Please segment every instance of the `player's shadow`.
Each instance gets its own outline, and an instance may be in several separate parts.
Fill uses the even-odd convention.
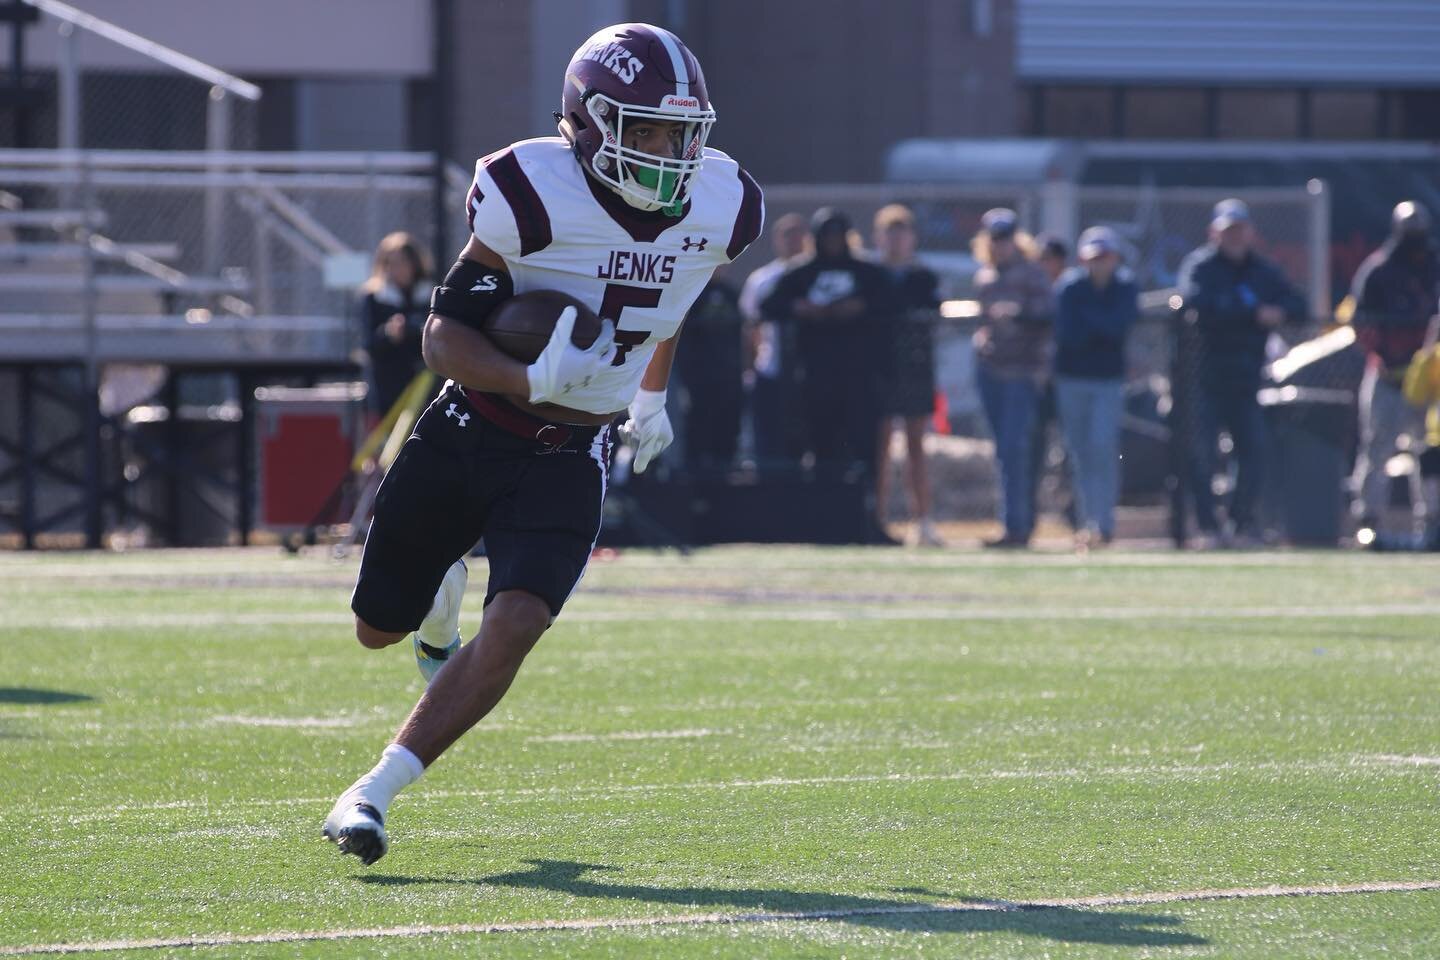
[[[93,697],[88,695],[68,692],[25,687],[0,687],[0,704],[30,705],[71,703],[93,701]]]
[[[619,872],[615,867],[564,861],[528,860],[533,869],[473,879],[363,875],[364,882],[382,885],[469,883],[554,891],[580,897],[641,901],[693,907],[726,907],[753,914],[794,913],[882,929],[924,932],[1012,932],[1060,941],[1141,947],[1192,946],[1209,944],[1207,939],[1177,929],[1184,921],[1174,915],[1056,907],[1030,907],[1001,904],[981,898],[952,898],[913,888],[894,892],[919,893],[942,900],[976,905],[930,909],[922,902],[779,889],[688,886],[668,887],[600,881],[586,875],[598,872]]]

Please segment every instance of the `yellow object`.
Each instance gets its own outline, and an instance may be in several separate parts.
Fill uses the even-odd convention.
[[[1334,311],[1334,322],[1338,325],[1350,325],[1353,321],[1356,305],[1355,297],[1351,294],[1347,294],[1337,306]]]
[[[352,460],[352,472],[363,473],[368,462],[380,451],[379,467],[386,469],[393,462],[423,407],[429,400],[435,375],[427,369],[417,374],[380,421],[364,440]]]
[[[1406,371],[1402,384],[1402,393],[1406,400],[1417,407],[1429,407],[1426,419],[1426,444],[1432,447],[1440,447],[1440,342],[1421,349],[1416,353]]]

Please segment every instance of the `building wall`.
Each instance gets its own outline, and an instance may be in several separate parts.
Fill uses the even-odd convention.
[[[1359,14],[1350,0],[1276,0],[1267,6],[1186,0],[1165,4],[1104,0],[799,0],[447,0],[454,69],[441,83],[451,104],[446,122],[454,160],[463,164],[514,140],[551,133],[565,65],[574,49],[598,26],[633,18],[670,27],[689,43],[702,61],[720,117],[713,143],[737,156],[762,182],[877,180],[889,147],[903,138],[1031,136],[1142,139],[1440,139],[1440,59],[1429,54],[1440,41],[1440,3],[1374,0],[1389,18]],[[237,144],[284,149],[429,149],[435,139],[432,17],[437,0],[246,0],[74,0],[84,10],[260,84],[267,94]],[[158,82],[188,118],[196,84],[93,36],[81,39],[92,145],[133,146],[152,134],[138,116],[158,101],[135,91]],[[54,20],[27,31],[27,58],[39,86],[52,85],[57,39]],[[161,130],[157,148],[202,145],[203,129],[186,119],[187,130]],[[53,104],[41,108],[27,145],[54,144]],[[16,143],[8,117],[0,116],[0,146]],[[100,129],[110,115],[124,121],[122,130]],[[7,63],[9,45],[0,43],[0,69]]]
[[[700,58],[720,118],[712,143],[734,154],[762,181],[864,181],[880,177],[885,153],[891,143],[907,137],[1005,135],[1016,131],[1017,113],[1013,67],[1013,0],[895,0],[881,5],[870,0],[777,3],[772,0],[729,0],[725,3],[632,0],[632,15],[674,29]]]

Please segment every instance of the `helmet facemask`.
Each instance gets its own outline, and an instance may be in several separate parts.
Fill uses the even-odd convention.
[[[715,119],[715,111],[701,108],[692,100],[694,106],[671,104],[653,108],[624,104],[593,90],[582,99],[591,120],[602,135],[602,142],[591,164],[592,172],[632,206],[645,211],[662,210],[672,217],[682,213],[692,177],[701,168],[704,148]],[[629,125],[654,121],[683,123],[680,158],[661,156],[624,147],[624,134]]]

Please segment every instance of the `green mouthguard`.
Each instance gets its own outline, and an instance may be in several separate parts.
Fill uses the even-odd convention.
[[[633,171],[634,178],[640,185],[656,191],[656,199],[669,205],[663,208],[668,216],[679,216],[683,211],[683,205],[676,197],[680,175],[672,171],[662,171],[647,167],[641,167]]]

